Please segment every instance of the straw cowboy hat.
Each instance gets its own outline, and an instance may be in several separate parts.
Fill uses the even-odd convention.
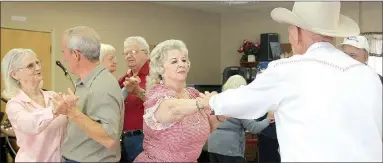
[[[271,13],[271,18],[280,23],[285,23],[293,25],[307,30],[317,34],[334,37],[343,37],[354,36],[359,35],[360,31],[358,24],[350,18],[340,14],[340,10],[341,6],[340,2],[295,2],[292,11],[284,8],[275,8]]]

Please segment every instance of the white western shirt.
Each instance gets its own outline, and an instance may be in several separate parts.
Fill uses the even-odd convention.
[[[355,161],[372,162],[382,162],[382,85],[377,74],[371,68],[353,59],[337,49],[332,44],[321,42],[311,45],[304,55],[296,55],[292,57],[271,62],[268,67],[263,73],[258,75],[254,81],[248,85],[235,89],[228,90],[220,94],[213,96],[209,102],[216,115],[224,115],[241,119],[257,119],[271,110],[275,112],[276,125],[281,157],[282,162],[342,161],[343,162]]]

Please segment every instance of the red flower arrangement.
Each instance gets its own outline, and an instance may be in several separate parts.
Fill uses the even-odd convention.
[[[259,43],[260,42],[256,42],[254,43],[247,40],[244,40],[242,46],[237,50],[239,54],[241,54],[242,56],[240,60],[240,61],[244,61],[247,62],[248,55],[254,55],[256,59],[258,56],[260,48]],[[243,52],[243,55],[242,54]]]

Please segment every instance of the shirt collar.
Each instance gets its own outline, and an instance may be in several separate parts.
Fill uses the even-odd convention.
[[[30,103],[31,101],[32,103],[32,100],[24,91],[20,90],[20,92],[17,96],[17,98],[24,102]],[[40,90],[42,92],[44,99],[44,100],[46,103],[53,98],[52,94],[51,94],[46,91]]]
[[[147,76],[149,73],[149,67],[150,61],[149,60],[145,62],[145,63],[140,70],[137,75],[140,76],[142,75]],[[133,72],[131,71],[130,70],[130,75],[133,76]]]
[[[328,42],[318,42],[314,43],[311,45],[310,46],[305,53],[307,53],[317,49],[324,48],[334,48],[336,47],[332,44]]]
[[[86,85],[88,88],[92,83],[93,81],[101,72],[106,70],[106,68],[101,65],[97,65],[92,71],[88,73],[86,77],[83,79],[84,80],[78,79],[76,83],[76,87],[80,85]]]

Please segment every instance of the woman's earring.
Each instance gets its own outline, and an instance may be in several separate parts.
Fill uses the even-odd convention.
[[[159,84],[163,85],[164,84],[162,75],[159,75],[159,80],[160,78]]]

